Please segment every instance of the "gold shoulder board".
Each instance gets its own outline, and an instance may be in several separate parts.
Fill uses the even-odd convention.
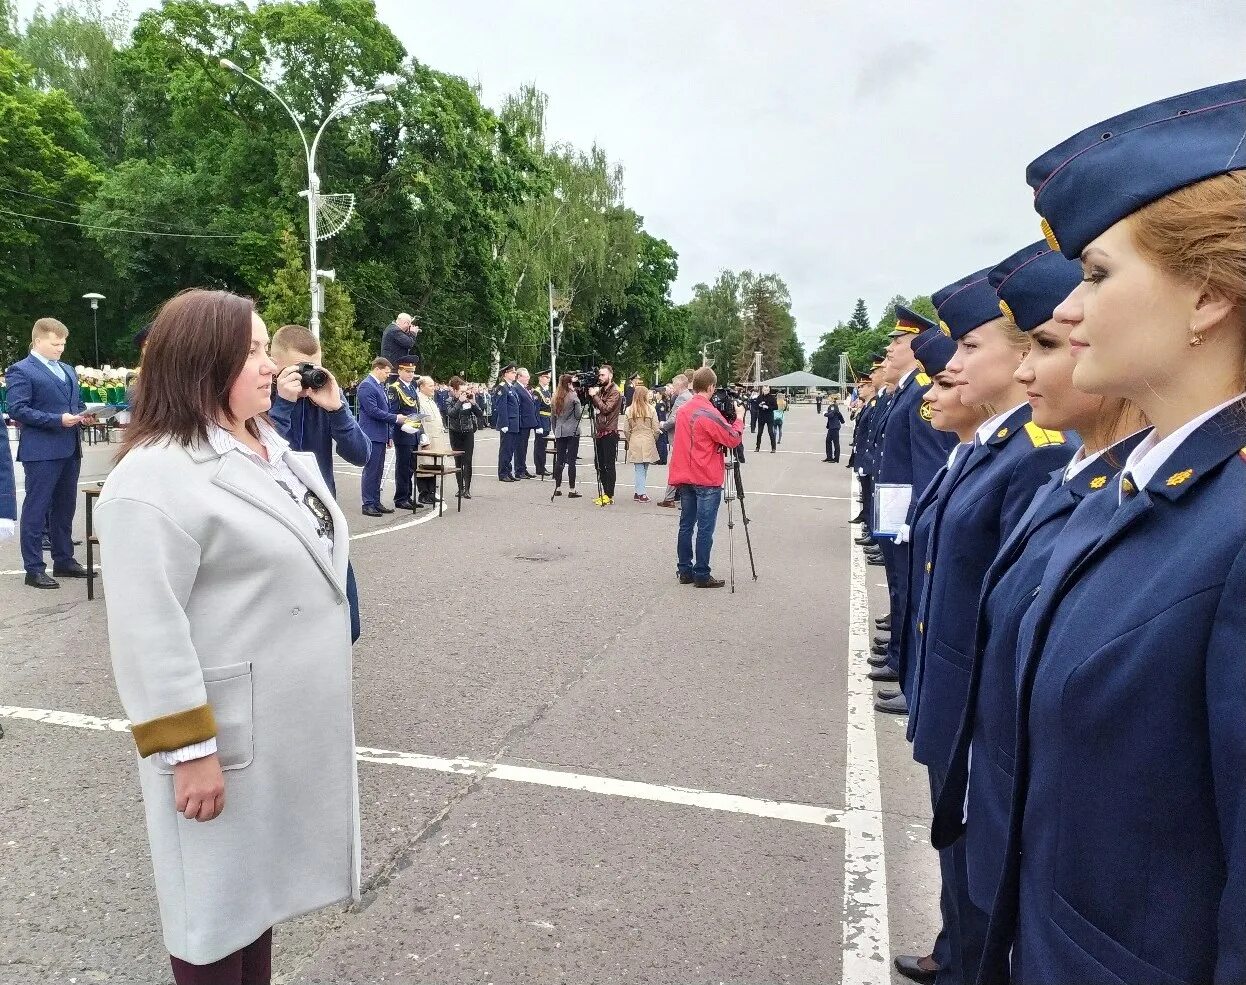
[[[930,377],[925,372],[919,372],[916,377],[917,383],[922,386],[927,386],[932,382]]]
[[[1040,447],[1064,444],[1066,439],[1061,431],[1043,429],[1032,421],[1026,423],[1025,430],[1035,448]]]

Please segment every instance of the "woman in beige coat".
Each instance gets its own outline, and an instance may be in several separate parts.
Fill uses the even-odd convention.
[[[656,409],[650,401],[648,388],[638,383],[633,390],[632,399],[623,417],[625,431],[627,439],[627,461],[634,463],[635,481],[634,501],[647,503],[651,500],[646,493],[647,472],[649,465],[659,460],[656,440],[659,426]]]
[[[163,305],[150,333],[126,439],[94,513],[105,577],[110,648],[118,691],[132,725],[164,936],[177,985],[266,983],[271,972],[271,927],[283,920],[358,895],[360,852],[352,705],[350,628],[346,592],[348,527],[311,454],[293,453],[266,420],[275,365],[267,355],[268,333],[249,301],[223,291],[184,292]]]

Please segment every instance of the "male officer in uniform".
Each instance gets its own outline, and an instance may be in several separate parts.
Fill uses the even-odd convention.
[[[517,370],[515,392],[519,401],[520,414],[519,433],[514,453],[514,476],[518,479],[530,479],[536,476],[527,470],[527,453],[531,437],[538,424],[536,409],[536,403],[530,390],[530,375],[527,369],[522,367]]]
[[[532,395],[536,403],[537,423],[535,437],[534,459],[537,475],[543,479],[548,475],[547,463],[548,443],[552,430],[552,391],[550,385],[551,375],[549,370],[538,372],[538,387],[534,390]]]
[[[414,453],[423,442],[424,436],[419,420],[419,393],[415,381],[416,360],[409,356],[398,359],[398,379],[388,386],[388,397],[389,409],[396,415],[403,415],[406,423],[393,425],[392,436],[395,452],[395,485],[394,508],[400,510],[415,510],[421,508],[414,496]]]
[[[87,421],[74,369],[60,360],[69,330],[57,319],[43,317],[33,324],[31,354],[11,367],[7,374],[9,415],[21,424],[17,459],[24,464],[25,494],[21,519],[21,541],[26,585],[41,589],[59,589],[59,583],[47,574],[43,554],[43,534],[46,525],[51,539],[54,577],[87,578],[87,571],[73,556],[72,530],[81,460],[81,425]]]
[[[499,431],[500,439],[498,466],[499,480],[505,482],[519,481],[513,472],[520,427],[520,399],[515,391],[516,367],[508,362],[501,370],[502,381],[499,385],[494,397],[494,415],[493,426]]]

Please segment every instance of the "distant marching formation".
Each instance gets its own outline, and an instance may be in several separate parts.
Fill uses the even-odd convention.
[[[927,955],[897,957],[897,969],[911,980],[959,985],[1241,985],[1246,982],[1246,294],[1246,80],[1162,100],[1091,126],[1038,157],[1026,170],[1044,238],[935,292],[938,324],[902,307],[889,345],[862,380],[852,456],[864,500],[862,545],[887,574],[891,612],[879,620],[869,677],[886,685],[875,707],[907,716],[914,758],[928,769],[942,880],[942,928]]]

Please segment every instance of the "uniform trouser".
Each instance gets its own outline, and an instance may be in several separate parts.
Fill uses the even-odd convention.
[[[521,428],[516,435],[513,457],[513,474],[518,477],[530,474],[527,468],[527,454],[531,437],[533,432],[533,428]]]
[[[768,432],[771,450],[774,451],[776,447],[776,442],[775,423],[773,417],[763,417],[758,421],[756,433],[755,451],[760,451],[763,434],[763,430]]]
[[[892,539],[885,539],[882,543],[887,546],[884,555],[888,577],[890,608],[895,620],[892,626],[898,626],[907,616],[909,601],[909,586],[911,554],[909,543],[897,544]],[[897,630],[892,632],[888,645],[887,656],[887,666],[903,680],[900,645],[901,633]]]
[[[660,432],[657,439],[657,450],[659,458],[658,464],[666,465],[669,453],[669,436],[664,432]]]
[[[394,499],[395,505],[402,503],[410,503],[413,496],[413,480],[415,464],[414,453],[417,447],[416,443],[406,444],[395,443],[394,447],[395,457],[395,488]]]
[[[387,442],[371,441],[371,452],[362,472],[362,505],[366,507],[380,507],[381,485],[385,463]]]
[[[826,458],[833,462],[838,462],[841,456],[840,443],[840,431],[837,429],[827,431],[826,440]]]
[[[45,572],[43,553],[43,536],[46,527],[50,536],[54,567],[70,565],[73,561],[72,526],[74,517],[81,460],[79,455],[59,459],[23,462],[25,497],[21,508],[20,535],[24,567],[27,573]]]
[[[616,482],[616,462],[619,436],[617,432],[596,437],[596,444],[597,466],[604,494],[613,500]]]
[[[872,533],[873,495],[873,478],[868,473],[858,477],[861,491],[862,512],[864,517],[864,525],[867,532]]]
[[[456,475],[457,488],[461,492],[470,492],[472,473],[472,462],[474,450],[474,440],[475,432],[459,432],[449,431],[450,443],[452,450],[464,452],[458,459],[457,464],[460,471]]]
[[[518,438],[518,432],[513,430],[500,434],[500,440],[498,466],[499,479],[512,477],[516,446]]]
[[[546,432],[534,434],[534,463],[537,476],[543,476],[548,474],[547,459],[549,448],[549,421],[545,418],[541,418]]]
[[[965,841],[962,836],[950,847],[939,851],[941,881],[940,908],[943,926],[935,942],[933,955],[940,968],[935,985],[973,985],[984,952],[989,916],[975,906],[969,898]],[[944,774],[930,770],[930,782],[933,806],[942,785]]]

